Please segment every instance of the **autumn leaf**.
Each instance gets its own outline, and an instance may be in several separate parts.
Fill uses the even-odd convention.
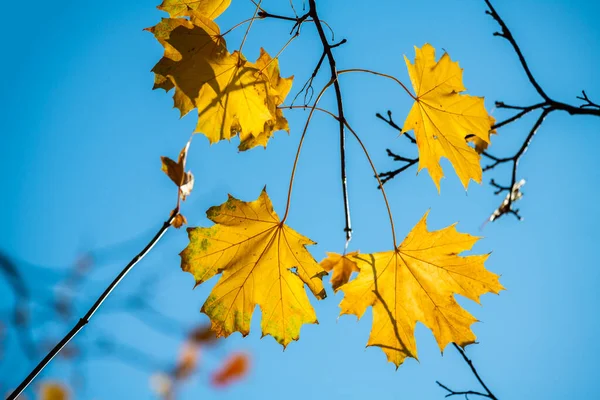
[[[479,137],[472,135],[468,135],[467,137],[467,141],[473,144],[473,147],[478,154],[482,154],[488,147],[491,143],[491,141],[487,142],[483,140]],[[497,122],[494,118],[490,116],[490,124],[493,128],[493,125]],[[495,134],[497,134],[497,131],[498,130],[494,129],[490,131],[490,135]]]
[[[341,255],[336,253],[327,252],[327,258],[323,259],[320,263],[324,270],[329,272],[333,270],[331,281],[334,291],[338,290],[340,286],[348,282],[353,271],[354,272],[359,272],[359,268],[353,258],[358,255],[358,250],[345,255]]]
[[[416,56],[414,65],[405,57],[410,78],[415,91],[415,101],[404,123],[403,131],[414,130],[419,151],[419,171],[426,167],[439,192],[441,179],[444,175],[440,163],[441,156],[447,158],[452,164],[465,189],[467,189],[470,178],[481,184],[482,174],[479,154],[465,142],[466,135],[472,135],[486,143],[490,141],[491,120],[484,106],[484,98],[461,94],[466,90],[462,81],[462,69],[445,53],[437,63],[435,59],[435,49],[426,43],[421,49],[415,47]]]
[[[287,120],[283,115],[282,110],[278,108],[285,100],[291,89],[293,80],[293,76],[286,78],[281,78],[280,73],[278,59],[272,59],[266,51],[261,48],[259,57],[256,63],[256,67],[266,76],[272,88],[267,99],[267,104],[271,113],[275,118],[265,122],[264,130],[256,136],[249,136],[240,141],[239,150],[244,151],[259,146],[266,147],[269,140],[275,131],[283,130],[289,132],[289,125]]]
[[[265,190],[263,190],[258,199],[251,202],[244,202],[230,196],[226,202],[207,211],[207,217],[216,224],[209,228],[188,228],[189,244],[181,254],[183,270],[193,274],[198,285],[218,274],[222,275],[201,309],[211,320],[212,328],[218,336],[227,336],[237,330],[245,336],[249,333],[251,318],[257,304],[262,312],[261,326],[263,335],[270,335],[285,348],[292,340],[298,340],[301,325],[317,323],[317,319],[304,288],[305,283],[316,298],[321,299],[326,297],[321,279],[326,273],[318,264],[305,247],[315,243],[299,234],[280,221]]]
[[[212,379],[212,384],[216,386],[226,386],[240,379],[246,375],[249,369],[249,357],[243,353],[235,353],[227,359],[221,369],[220,369],[213,374]]]
[[[360,269],[358,277],[340,288],[346,294],[340,305],[342,314],[353,314],[360,318],[369,306],[373,306],[373,323],[368,345],[380,347],[387,356],[388,360],[398,366],[408,357],[418,358],[414,335],[416,323],[420,322],[431,329],[441,350],[452,342],[464,347],[477,339],[469,327],[477,320],[458,304],[454,296],[458,294],[479,303],[479,296],[489,292],[496,293],[503,289],[497,275],[486,270],[483,263],[489,255],[459,256],[461,252],[470,250],[479,238],[470,235],[457,232],[454,226],[431,232],[426,229],[426,214],[396,250],[353,256]]]
[[[287,122],[276,106],[282,103],[291,85],[291,78],[280,78],[278,65],[263,49],[256,64],[249,62],[240,52],[228,53],[224,39],[220,35],[219,27],[211,20],[192,10],[188,10],[189,20],[182,18],[163,19],[156,27],[148,28],[165,48],[164,56],[152,70],[155,74],[155,88],[170,89],[175,88],[174,103],[183,117],[196,107],[198,114],[198,122],[194,132],[201,132],[213,143],[223,140],[229,140],[239,134],[241,143],[240,150],[245,150],[266,143],[275,130],[288,130]]]
[[[68,400],[70,397],[68,389],[60,383],[47,381],[42,383],[39,390],[39,400]]]
[[[164,0],[157,8],[169,13],[172,18],[180,17],[187,15],[189,9],[194,10],[212,20],[216,18],[227,9],[231,2],[231,0]]]
[[[161,156],[162,166],[163,171],[179,188],[179,195],[184,201],[191,192],[194,184],[194,176],[190,171],[186,172],[185,169],[186,159],[190,143],[189,140],[180,153],[177,162],[165,156]],[[183,216],[183,220],[180,219],[177,223],[187,222]]]

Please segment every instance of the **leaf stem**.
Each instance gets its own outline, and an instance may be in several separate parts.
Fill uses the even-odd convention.
[[[119,284],[131,269],[146,256],[149,251],[154,247],[170,227],[178,212],[176,208],[171,214],[167,221],[165,221],[160,229],[142,251],[135,256],[124,268],[99,297],[89,310],[63,338],[40,362],[13,392],[9,396],[6,400],[15,400],[29,385],[35,378],[66,345],[77,335],[90,320],[106,299]]]
[[[381,189],[381,192],[386,206],[391,228],[394,248],[395,250],[397,247],[397,241],[395,231],[395,227],[390,205],[382,182],[379,177],[377,170],[364,144],[358,135],[350,125],[347,121],[343,121],[346,127],[353,135],[361,147],[369,163]]]
[[[398,79],[391,75],[367,69],[355,68],[347,69],[338,71],[339,74],[356,73],[366,73],[386,78],[391,80],[400,85],[404,90],[413,100],[417,101],[417,99],[407,87]]]
[[[285,213],[281,221],[282,225],[286,220],[289,212],[291,201],[291,197],[295,175],[300,154],[307,131],[313,115],[321,98],[328,88],[333,85],[333,81],[329,81],[322,89],[311,107],[309,114],[305,123],[301,137],[298,146],[291,173],[289,186],[286,206]]]
[[[253,24],[255,19],[258,19],[257,15],[261,9],[260,6],[262,0],[259,0],[257,4],[255,9],[254,14],[251,18],[245,33],[241,42],[240,45],[238,52],[241,54],[250,30]]]

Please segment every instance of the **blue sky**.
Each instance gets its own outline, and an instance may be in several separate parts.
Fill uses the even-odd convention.
[[[0,249],[23,262],[23,272],[35,294],[48,290],[49,275],[72,263],[80,252],[126,242],[99,263],[79,295],[82,312],[160,224],[173,206],[174,187],[160,170],[160,155],[175,157],[196,123],[192,114],[180,120],[168,93],[151,90],[153,79],[150,70],[162,54],[162,48],[145,29],[165,16],[149,1],[60,2],[60,7],[45,1],[31,0],[25,13],[5,19],[1,101],[0,192]],[[429,228],[438,229],[458,221],[458,230],[486,237],[474,249],[478,253],[492,252],[486,267],[502,276],[505,292],[482,297],[482,307],[463,299],[459,301],[481,321],[472,327],[480,342],[467,351],[498,398],[599,398],[600,388],[595,384],[600,328],[597,316],[599,269],[595,253],[598,240],[598,155],[600,119],[556,113],[549,116],[520,164],[519,177],[527,179],[524,199],[517,204],[526,220],[505,217],[479,232],[479,227],[501,200],[486,183],[492,177],[505,182],[510,171],[499,169],[465,192],[447,161],[443,164],[446,174],[439,196],[428,174],[411,169],[386,185],[400,238],[430,209]],[[409,360],[396,371],[378,348],[365,349],[371,322],[370,310],[357,324],[355,317],[337,317],[342,294],[333,294],[329,287],[326,301],[312,301],[321,324],[303,327],[300,342],[291,344],[285,352],[269,337],[260,340],[258,310],[249,337],[234,334],[224,342],[222,352],[241,349],[252,354],[252,372],[244,382],[220,392],[210,388],[204,371],[182,389],[181,398],[256,398],[441,399],[445,393],[434,384],[437,379],[456,389],[478,388],[468,369],[451,347],[441,356],[431,333],[420,324],[416,330],[420,361]],[[526,105],[538,101],[508,43],[491,35],[498,27],[485,13],[484,1],[431,1],[423,2],[320,1],[320,14],[347,43],[335,51],[340,68],[368,68],[387,73],[409,83],[402,55],[414,58],[414,47],[428,42],[460,62],[469,94],[486,96],[486,106],[498,120],[511,115],[493,108],[494,100]],[[572,104],[584,88],[593,100],[600,101],[598,4],[587,1],[502,0],[494,4],[515,35],[537,79],[552,97]],[[188,163],[196,178],[196,188],[183,210],[192,226],[207,225],[204,210],[225,200],[228,192],[243,200],[255,200],[265,183],[276,210],[283,214],[290,170],[306,111],[287,112],[292,134],[277,133],[268,148],[238,154],[236,140],[210,146],[204,136],[195,137]],[[148,276],[157,282],[146,299],[165,314],[190,325],[203,319],[198,312],[214,281],[193,290],[193,277],[180,271],[178,254],[187,242],[185,231],[173,231],[131,274],[86,329],[85,338],[101,331],[164,360],[173,360],[180,343],[167,336],[149,332],[138,319],[108,310],[121,298],[138,289]],[[329,251],[343,252],[344,240],[336,122],[318,114],[312,123],[299,164],[288,225],[319,243],[310,250],[318,261]],[[397,167],[385,154],[385,147],[410,156],[415,150],[373,115],[391,109],[400,123],[411,106],[411,99],[396,86],[373,76],[341,77],[347,117],[365,141],[380,171]],[[349,250],[380,251],[390,248],[390,230],[376,184],[358,144],[348,139],[348,176],[354,235]],[[150,398],[149,373],[98,355],[81,366],[88,379],[81,399]],[[301,35],[280,57],[282,76],[296,75],[292,95],[302,86],[321,54],[320,44],[312,27],[306,24]],[[244,49],[247,59],[256,59],[261,46],[274,55],[287,40],[290,22],[261,20],[254,25]],[[504,156],[515,152],[534,120],[534,115],[501,130],[489,151]],[[225,29],[252,15],[250,1],[236,1],[217,22]],[[32,365],[1,359],[0,372],[4,386],[18,383]],[[263,7],[273,13],[290,14],[288,2],[264,1]],[[69,367],[56,362],[44,376],[62,379],[69,374]],[[3,310],[13,301],[6,285],[0,281],[0,298]],[[334,110],[335,104],[331,92],[321,105]],[[235,45],[244,31],[237,30],[227,40]],[[214,367],[218,361],[207,357],[205,368]]]

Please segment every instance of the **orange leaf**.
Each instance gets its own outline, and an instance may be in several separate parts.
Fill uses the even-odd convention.
[[[221,369],[214,373],[212,377],[212,384],[219,387],[227,386],[239,380],[245,376],[249,369],[249,357],[244,353],[235,353],[227,359]]]

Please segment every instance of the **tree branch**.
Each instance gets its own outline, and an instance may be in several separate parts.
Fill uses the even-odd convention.
[[[465,352],[461,347],[454,343],[452,343],[455,349],[459,352],[463,359],[469,366],[473,374],[479,383],[485,391],[485,393],[471,390],[465,391],[455,391],[443,384],[438,381],[436,381],[437,384],[449,393],[444,397],[451,397],[457,395],[464,395],[468,400],[468,395],[474,395],[484,397],[495,400],[498,400],[496,396],[493,394],[480,376],[472,361],[468,358]]]
[[[164,235],[171,225],[178,213],[177,209],[171,213],[169,218],[162,226],[156,234],[140,253],[137,254],[124,268],[99,297],[89,310],[65,336],[42,360],[10,395],[7,400],[15,400],[28,386],[35,378],[49,363],[83,328],[90,320],[103,303],[133,267],[146,256],[146,255]]]
[[[349,242],[352,237],[352,232],[347,185],[346,169],[345,130],[345,120],[343,103],[341,90],[338,78],[338,73],[335,58],[333,54],[332,49],[338,46],[338,44],[330,45],[324,31],[322,22],[318,14],[315,0],[309,0],[309,9],[308,13],[314,22],[323,46],[323,50],[328,60],[335,92],[338,111],[340,140],[340,163],[343,199],[345,216],[345,225],[346,241]]]

